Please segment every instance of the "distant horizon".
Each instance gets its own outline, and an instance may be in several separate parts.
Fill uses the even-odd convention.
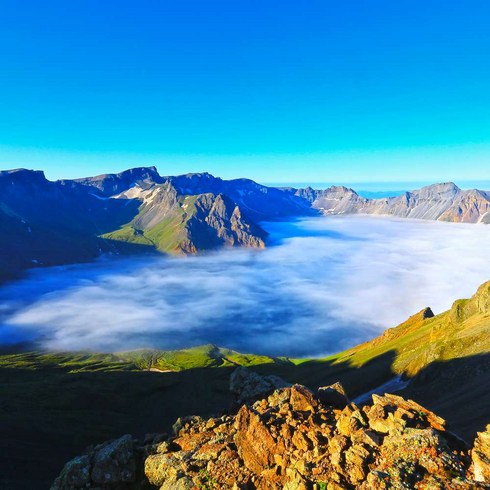
[[[423,187],[432,185],[452,182],[458,187],[463,190],[476,189],[485,191],[490,190],[490,179],[452,179],[401,181],[390,180],[373,182],[374,181],[337,181],[333,180],[313,181],[264,181],[255,179],[246,175],[243,175],[239,177],[225,178],[218,174],[204,170],[196,172],[182,170],[184,171],[177,173],[163,173],[158,169],[158,165],[140,165],[142,166],[124,168],[123,170],[111,172],[101,172],[90,175],[85,175],[78,177],[69,177],[50,178],[44,169],[40,168],[19,167],[3,168],[0,167],[0,171],[18,170],[22,169],[34,171],[42,171],[48,180],[52,181],[63,180],[73,180],[79,178],[87,178],[110,174],[117,174],[135,168],[148,168],[155,167],[157,171],[162,177],[169,176],[173,176],[197,173],[207,173],[224,180],[232,180],[244,178],[254,181],[264,186],[281,188],[283,187],[325,189],[332,186],[342,186],[351,188],[364,197],[370,198],[395,196],[405,192],[419,189]]]
[[[426,184],[452,181],[463,186],[473,182],[489,182],[490,144],[470,145],[455,145],[437,148],[416,148],[392,150],[339,152],[324,154],[307,153],[303,154],[233,155],[161,155],[62,151],[54,149],[21,149],[4,145],[0,144],[0,171],[21,168],[43,170],[48,180],[74,179],[110,173],[119,173],[130,168],[155,166],[161,175],[176,175],[207,172],[227,180],[246,177],[261,183],[321,183],[330,182],[339,185],[347,183],[372,185],[382,183]]]

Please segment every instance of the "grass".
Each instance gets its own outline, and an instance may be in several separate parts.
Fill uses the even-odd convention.
[[[397,327],[386,331],[382,336],[329,358],[334,364],[340,362],[349,362],[352,366],[361,367],[376,358],[391,351],[397,352],[392,366],[393,374],[404,374],[412,378],[434,361],[447,361],[457,358],[490,352],[490,309],[480,307],[490,295],[490,281],[481,286],[473,298],[466,300],[459,300],[455,302],[450,310],[431,318],[424,318],[423,312],[418,313]]]
[[[127,224],[115,231],[102,235],[102,238],[118,242],[137,244],[147,246],[160,252],[169,253],[179,253],[185,241],[188,239],[186,229],[186,223],[196,212],[195,202],[198,196],[180,196],[178,199],[178,205],[167,212],[167,216],[161,219],[157,225],[147,229],[141,229],[138,224],[147,212],[146,207],[142,205],[138,214]]]
[[[21,369],[35,371],[50,369],[68,373],[91,372],[95,372],[99,371],[104,372],[138,370],[136,365],[113,354],[68,353],[49,353],[29,352],[24,353],[0,355],[0,369]]]

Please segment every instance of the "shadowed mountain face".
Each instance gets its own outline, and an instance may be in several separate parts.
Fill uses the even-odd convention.
[[[112,250],[109,243],[98,236],[128,221],[137,211],[137,202],[123,203],[116,200],[100,200],[78,185],[68,186],[61,182],[49,182],[42,173],[20,169],[0,172],[0,280],[13,275],[19,270],[40,265],[51,265],[92,260],[102,252]]]
[[[320,210],[324,215],[337,214],[367,214],[390,215],[409,218],[474,223],[490,223],[490,196],[488,192],[476,190],[462,190],[452,183],[443,183],[425,187],[419,190],[408,192],[396,197],[376,199],[369,199],[359,196],[354,190],[339,186],[334,186],[324,190],[315,190],[311,188],[301,189],[289,189],[288,192],[308,200],[314,208]]]
[[[167,178],[181,194],[197,194],[208,193],[217,194],[221,193],[226,195],[241,207],[243,212],[256,221],[283,219],[293,216],[304,216],[317,214],[311,208],[310,203],[300,195],[296,196],[273,187],[264,186],[248,179],[238,179],[227,181],[215,177],[208,173],[190,174]]]

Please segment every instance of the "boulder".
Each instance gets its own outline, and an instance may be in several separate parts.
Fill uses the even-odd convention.
[[[301,385],[293,385],[289,392],[290,392],[290,403],[292,411],[302,411],[313,412],[318,406],[318,401],[313,394],[309,389]]]
[[[341,409],[348,405],[350,401],[341,383],[337,382],[337,383],[331,385],[318,388],[317,392],[317,396],[321,403],[337,408]]]
[[[103,489],[118,486],[118,488],[128,488],[136,479],[136,470],[137,462],[132,439],[130,435],[125,435],[118,439],[97,446],[85,455],[75,458],[66,464],[59,476],[52,485],[51,490],[70,490],[99,488]]]
[[[51,490],[57,490],[80,489],[85,488],[90,482],[90,461],[88,455],[77,457],[67,463],[59,476],[52,485]]]
[[[126,435],[114,441],[97,446],[94,454],[92,460],[91,480],[96,483],[106,484],[134,482],[136,466],[134,457],[133,442],[131,435]]]
[[[231,374],[229,387],[231,392],[235,394],[236,400],[238,404],[251,403],[261,398],[268,397],[274,390],[290,386],[291,385],[279,377],[275,376],[261,376],[247,368],[243,367],[239,367]]]
[[[159,486],[163,485],[167,481],[176,481],[183,472],[181,466],[181,455],[177,453],[166,454],[158,453],[153,455],[149,455],[146,459],[144,465],[144,472],[148,480],[152,485]]]
[[[279,452],[275,441],[266,425],[260,416],[244,405],[237,414],[235,424],[236,434],[234,439],[240,456],[243,461],[245,466],[253,472],[259,474],[267,467],[274,463],[274,454]]]

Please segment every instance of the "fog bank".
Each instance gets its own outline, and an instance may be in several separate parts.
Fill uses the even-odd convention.
[[[34,339],[44,348],[60,350],[91,349],[101,351],[116,351],[145,347],[178,348],[207,343],[213,343],[246,352],[293,356],[320,355],[337,351],[373,337],[388,327],[394,326],[428,305],[437,313],[447,309],[455,299],[470,296],[482,282],[490,278],[490,226],[457,224],[371,217],[350,216],[308,219],[290,223],[269,223],[264,226],[272,233],[273,245],[263,251],[228,250],[200,257],[172,258],[103,259],[94,264],[61,267],[34,271],[29,277],[0,289],[0,343]]]

